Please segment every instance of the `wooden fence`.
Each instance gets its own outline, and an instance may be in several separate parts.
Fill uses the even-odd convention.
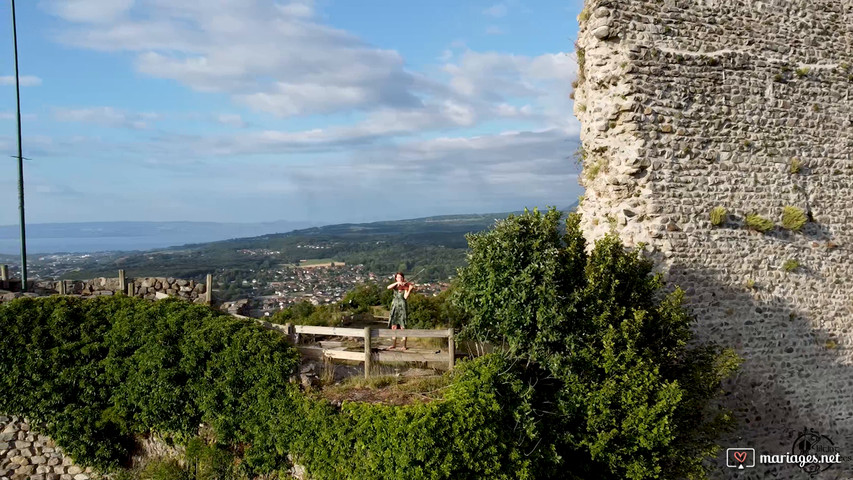
[[[362,352],[327,349],[322,349],[322,356],[325,358],[364,362],[365,377],[369,377],[373,362],[446,362],[448,369],[453,369],[455,362],[455,347],[454,332],[453,328],[438,330],[412,329],[398,330],[371,327],[355,328],[312,326],[287,324],[283,325],[269,323],[263,320],[255,319],[268,328],[280,331],[286,334],[296,346],[298,342],[299,335],[318,335],[360,338],[364,340],[364,348]],[[441,353],[429,353],[405,351],[383,351],[373,352],[372,347],[374,338],[393,338],[395,337],[418,338],[446,338],[448,342],[447,352]],[[313,353],[306,347],[297,347],[304,355]]]

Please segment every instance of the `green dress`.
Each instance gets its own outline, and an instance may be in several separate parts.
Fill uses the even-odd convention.
[[[390,317],[388,323],[388,329],[393,325],[397,325],[402,328],[406,328],[407,312],[407,303],[405,297],[405,291],[395,289],[391,306]]]

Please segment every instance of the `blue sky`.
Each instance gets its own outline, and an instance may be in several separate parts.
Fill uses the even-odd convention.
[[[576,70],[573,46],[582,0],[533,2],[345,0],[42,0],[18,2],[24,145],[28,223],[128,220],[264,221],[281,219],[329,222],[357,222],[442,214],[504,211],[544,205],[568,206],[581,194],[572,154],[577,147],[578,126],[568,97]],[[0,38],[7,51],[0,65],[0,149],[6,157],[0,168],[0,224],[17,224],[16,164],[15,113],[11,32],[8,8],[1,11]]]

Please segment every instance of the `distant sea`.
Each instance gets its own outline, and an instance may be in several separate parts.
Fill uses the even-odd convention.
[[[172,222],[103,222],[36,224],[27,226],[27,254],[68,253],[88,253],[110,251],[126,251],[159,249],[169,247],[288,232],[292,230],[319,226],[315,223],[282,221],[259,223]],[[0,226],[0,254],[20,254],[19,230],[17,226]]]
[[[194,237],[189,236],[161,237],[137,236],[107,237],[35,238],[27,237],[27,254],[66,253],[88,253],[106,251],[125,251],[157,249],[194,243],[203,243],[221,240],[225,240],[229,238],[212,238],[207,235],[201,235]],[[20,239],[2,239],[0,241],[0,254],[20,254]]]

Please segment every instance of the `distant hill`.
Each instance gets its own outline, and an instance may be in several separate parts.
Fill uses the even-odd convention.
[[[171,246],[214,241],[242,237],[249,237],[279,232],[285,232],[317,225],[316,223],[284,221],[245,223],[183,222],[95,222],[28,224],[27,229],[28,252],[33,254],[46,253],[86,253],[90,252],[146,250]],[[16,254],[19,250],[19,239],[20,231],[18,225],[0,226],[0,254]]]
[[[64,278],[90,278],[115,274],[116,269],[125,269],[130,276],[152,275],[185,278],[201,278],[204,274],[240,271],[257,273],[279,269],[284,265],[298,264],[300,260],[333,259],[350,265],[362,264],[370,271],[383,275],[399,270],[410,272],[421,272],[420,281],[430,281],[445,279],[456,274],[456,269],[464,264],[467,247],[466,234],[486,230],[492,227],[496,220],[506,218],[511,212],[483,214],[451,215],[356,224],[340,224],[306,228],[285,232],[172,247],[142,252],[124,252],[99,256],[76,266],[80,269]]]

